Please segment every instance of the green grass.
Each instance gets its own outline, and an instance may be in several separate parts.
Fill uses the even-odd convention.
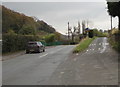
[[[90,44],[96,37],[92,38],[86,38],[83,40],[74,48],[73,53],[78,53],[85,50],[87,47],[88,49],[88,47]]]

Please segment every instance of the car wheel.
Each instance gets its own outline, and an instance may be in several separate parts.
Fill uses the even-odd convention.
[[[45,52],[45,49],[43,49],[43,52]]]
[[[38,53],[41,53],[40,49],[38,49]]]
[[[30,51],[26,51],[26,54],[30,53],[28,52]]]

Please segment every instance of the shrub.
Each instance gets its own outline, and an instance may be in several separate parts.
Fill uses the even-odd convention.
[[[117,32],[113,33],[111,33],[111,35],[109,37],[109,41],[113,48],[119,52],[120,52],[120,31]]]
[[[38,41],[41,39],[37,36],[31,35],[22,35],[8,34],[4,34],[2,38],[3,38],[2,52],[5,53],[18,51],[23,50],[25,50],[27,42],[32,41]]]
[[[49,34],[51,35],[47,35],[45,38],[46,43],[50,43],[55,41],[55,35],[53,34]]]
[[[35,33],[36,33],[34,28],[29,26],[23,26],[19,31],[18,33],[24,35],[35,35]]]

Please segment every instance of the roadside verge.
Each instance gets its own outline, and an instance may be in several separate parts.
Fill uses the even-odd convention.
[[[88,38],[86,38],[83,40],[74,48],[73,53],[78,53],[85,50],[87,47],[88,49],[88,47],[90,44],[96,37],[90,38],[86,37]]]

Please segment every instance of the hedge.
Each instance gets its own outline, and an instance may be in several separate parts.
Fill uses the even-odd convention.
[[[25,50],[27,42],[32,41],[40,41],[40,37],[39,36],[29,35],[13,35],[5,34],[4,36],[3,34],[2,41],[3,39],[2,45],[3,43],[2,48],[2,53],[6,53],[18,51],[23,50]]]
[[[119,53],[120,51],[120,31],[116,33],[109,36],[109,41],[113,48],[117,50]]]

